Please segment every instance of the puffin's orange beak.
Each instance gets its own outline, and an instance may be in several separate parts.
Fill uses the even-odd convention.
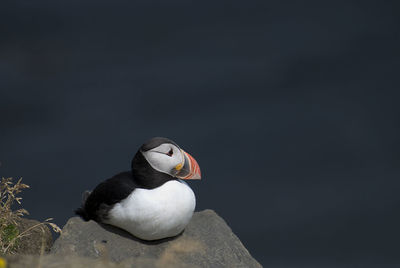
[[[177,178],[186,180],[187,179],[201,179],[201,173],[200,168],[196,160],[189,154],[182,150],[181,150],[184,157],[183,163],[178,164],[175,168],[178,172],[176,176]]]

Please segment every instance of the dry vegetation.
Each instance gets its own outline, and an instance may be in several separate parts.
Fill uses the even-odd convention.
[[[22,208],[15,210],[12,209],[15,204],[21,205],[21,199],[23,198],[16,196],[24,189],[30,188],[29,186],[21,182],[23,179],[19,179],[14,185],[12,178],[1,178],[0,185],[0,254],[14,254],[18,248],[19,241],[23,238],[30,235],[31,231],[36,228],[41,228],[43,232],[43,226],[47,225],[51,227],[55,233],[60,233],[61,229],[55,224],[51,222],[51,218],[37,224],[21,232],[18,227],[18,219],[24,215],[29,214],[28,211]]]

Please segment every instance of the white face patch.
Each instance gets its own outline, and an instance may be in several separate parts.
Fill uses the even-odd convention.
[[[152,149],[142,153],[145,158],[152,167],[156,170],[170,175],[175,177],[175,174],[171,174],[171,172],[179,163],[183,164],[184,160],[181,150],[176,146],[172,144],[168,143],[164,143]]]

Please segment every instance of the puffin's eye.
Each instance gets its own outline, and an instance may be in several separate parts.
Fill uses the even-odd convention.
[[[173,151],[171,148],[167,154],[167,155],[171,157],[173,155]]]

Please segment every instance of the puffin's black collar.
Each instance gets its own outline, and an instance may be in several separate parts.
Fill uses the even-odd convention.
[[[138,185],[140,187],[147,189],[152,189],[156,188],[160,186],[166,182],[172,180],[178,180],[174,177],[156,170],[150,165],[144,157],[140,149],[134,157],[131,164],[133,179]],[[159,145],[155,146],[156,147]]]

